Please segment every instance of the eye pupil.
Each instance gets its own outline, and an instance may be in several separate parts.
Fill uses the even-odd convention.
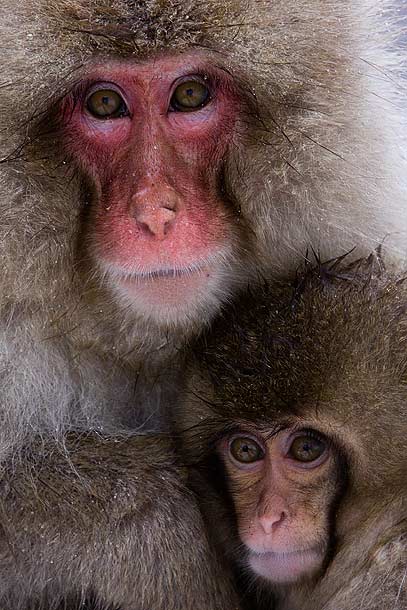
[[[171,106],[173,110],[181,112],[189,112],[199,110],[210,102],[210,96],[208,88],[198,80],[195,81],[190,81],[184,82],[177,86],[171,99]]]
[[[258,461],[264,458],[264,454],[263,449],[253,440],[249,438],[245,437],[237,437],[231,442],[230,447],[230,452],[234,459],[242,463],[250,463]]]
[[[95,118],[106,119],[119,118],[125,116],[127,112],[127,108],[124,101],[118,92],[114,90],[105,89],[101,89],[92,93],[87,99],[86,106],[88,110]]]
[[[293,441],[289,450],[289,456],[298,461],[303,462],[311,462],[317,459],[325,452],[326,448],[325,444],[322,440],[303,435],[295,438]]]

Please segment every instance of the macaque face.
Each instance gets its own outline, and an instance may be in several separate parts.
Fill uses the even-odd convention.
[[[106,283],[127,308],[154,319],[175,322],[198,315],[202,308],[212,310],[232,289],[233,268],[238,264],[235,248],[239,231],[231,205],[220,191],[223,164],[234,135],[239,109],[238,97],[230,76],[199,56],[192,55],[160,58],[145,63],[113,62],[95,66],[76,87],[65,102],[63,110],[64,133],[70,153],[91,184],[92,201],[87,239],[89,252],[106,279]]]
[[[337,476],[333,450],[326,438],[315,430],[291,428],[284,430],[273,436],[258,430],[241,430],[221,440],[217,448],[225,466],[229,489],[235,506],[239,535],[247,550],[247,567],[257,575],[272,583],[291,583],[313,575],[321,568],[328,548],[329,538],[329,512],[337,485]]]

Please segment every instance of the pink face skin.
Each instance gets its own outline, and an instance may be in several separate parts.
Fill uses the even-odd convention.
[[[63,115],[66,123],[65,134],[70,153],[94,185],[95,198],[89,239],[91,252],[115,292],[143,315],[156,311],[159,318],[163,311],[170,320],[192,312],[196,300],[216,301],[215,294],[227,290],[231,264],[236,256],[233,245],[236,236],[230,220],[231,214],[219,193],[218,184],[222,165],[233,137],[238,116],[239,100],[230,75],[215,67],[198,53],[171,57],[162,57],[145,63],[111,62],[93,68],[65,103]],[[99,91],[107,92],[104,98],[110,103],[119,100],[121,105],[116,114],[104,116],[95,115],[93,103]],[[204,92],[202,103],[190,108],[174,103],[177,89],[186,81],[189,95]]]
[[[329,511],[337,486],[337,476],[331,447],[323,436],[312,432],[290,428],[270,437],[257,430],[243,431],[221,440],[218,450],[225,465],[229,487],[235,506],[240,537],[248,552],[247,559],[248,568],[257,575],[274,584],[292,583],[314,575],[321,569],[327,550],[329,534]]]

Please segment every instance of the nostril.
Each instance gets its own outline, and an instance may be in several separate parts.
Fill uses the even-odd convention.
[[[275,523],[275,525],[280,525],[286,520],[287,516],[287,514],[283,511],[281,514],[279,519]]]
[[[168,221],[164,223],[163,230],[164,236],[166,236],[171,226],[171,222],[169,221]]]
[[[270,534],[283,524],[287,517],[286,512],[273,512],[261,516],[259,519],[260,524],[265,534]]]
[[[165,207],[145,206],[135,210],[134,216],[141,229],[146,233],[158,239],[163,239],[168,233],[176,216],[176,211]]]
[[[280,527],[287,524],[286,523],[289,518],[289,513],[287,501],[283,496],[272,494],[271,496],[265,493],[262,497],[257,510],[257,516],[259,525],[265,534],[268,535],[273,533]]]

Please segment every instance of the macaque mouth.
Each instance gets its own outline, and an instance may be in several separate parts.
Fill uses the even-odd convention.
[[[219,283],[219,263],[208,261],[204,263],[172,268],[161,268],[145,271],[110,268],[105,269],[110,277],[113,287],[125,298],[131,303],[136,304],[139,310],[150,312],[154,309],[161,310],[165,307],[168,315],[170,311],[179,312],[198,298],[202,299],[202,295],[216,289]]]
[[[170,266],[164,263],[157,268],[143,268],[139,265],[120,266],[114,263],[103,262],[102,267],[103,271],[109,275],[113,280],[119,283],[137,284],[141,284],[182,280],[186,281],[190,278],[207,277],[218,270],[224,267],[230,255],[230,251],[225,251],[209,257],[203,258],[181,265]]]
[[[201,273],[205,272],[204,268],[199,266],[194,267],[182,269],[175,268],[171,269],[165,269],[131,273],[127,275],[123,275],[120,279],[125,280],[148,280],[173,279],[181,277],[190,276]]]
[[[273,582],[288,583],[301,578],[305,575],[310,575],[321,567],[324,555],[321,545],[305,549],[283,552],[268,551],[260,553],[249,549],[248,562],[252,570],[257,574]]]
[[[145,266],[135,263],[119,264],[106,261],[99,261],[105,279],[113,290],[129,304],[150,315],[152,311],[156,312],[165,309],[167,319],[171,312],[178,316],[200,302],[212,302],[214,295],[227,294],[230,287],[230,266],[228,262],[231,257],[230,250],[226,249],[211,256],[204,257],[189,261],[157,261],[157,265]]]

